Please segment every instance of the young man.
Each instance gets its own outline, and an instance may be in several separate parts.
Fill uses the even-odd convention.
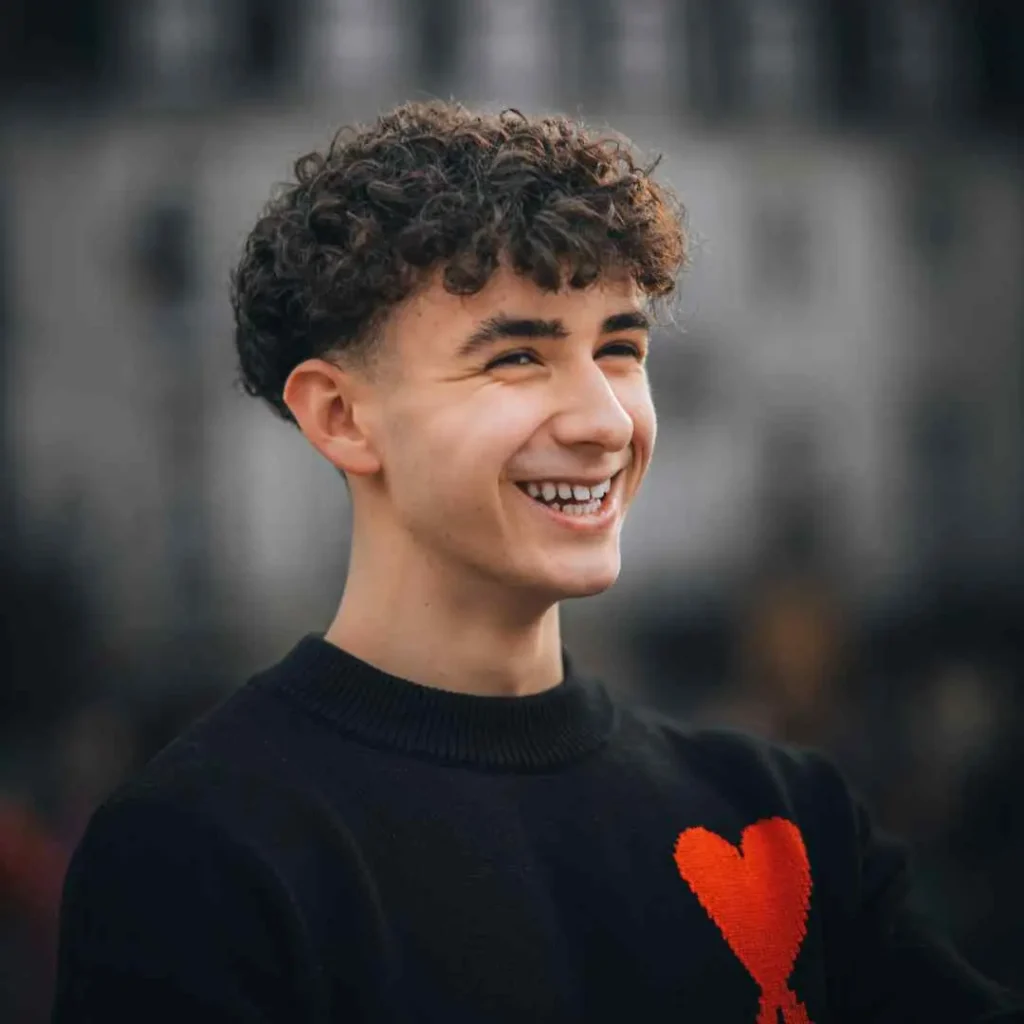
[[[250,236],[235,279],[234,302],[243,384],[288,419],[349,482],[354,518],[350,569],[338,613],[324,634],[311,634],[178,739],[95,813],[65,882],[55,1024],[100,1021],[326,1024],[330,1022],[714,1022],[718,1024],[1020,1020],[1000,993],[916,924],[906,905],[906,867],[899,849],[878,837],[834,770],[820,758],[726,732],[696,732],[614,704],[601,686],[579,679],[560,643],[558,602],[604,591],[619,574],[619,532],[654,451],[655,417],[645,369],[650,301],[669,294],[685,254],[680,210],[623,143],[592,136],[567,120],[475,115],[451,104],[407,105],[298,162],[295,182],[270,205]]]

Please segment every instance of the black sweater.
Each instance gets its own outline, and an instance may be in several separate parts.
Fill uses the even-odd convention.
[[[278,664],[255,677],[176,740],[96,811],[68,871],[62,910],[54,1024],[132,1021],[140,1024],[388,1022],[673,1022],[727,1024],[1024,1021],[1024,1014],[997,1015],[1006,998],[916,924],[906,906],[907,875],[901,849],[879,837],[832,767],[823,759],[724,731],[691,731],[613,703],[603,688],[577,678],[566,659],[566,678],[558,687],[533,697],[507,698],[452,694],[388,676],[310,634]]]

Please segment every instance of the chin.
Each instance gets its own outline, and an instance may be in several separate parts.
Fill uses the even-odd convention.
[[[596,596],[610,589],[617,580],[617,575],[601,579],[575,581],[572,585],[566,585],[562,587],[558,600],[566,600]]]
[[[555,567],[549,567],[541,584],[553,596],[556,601],[595,596],[606,591],[617,581],[620,571],[620,559],[616,557],[586,564],[558,566],[556,571],[552,571]]]

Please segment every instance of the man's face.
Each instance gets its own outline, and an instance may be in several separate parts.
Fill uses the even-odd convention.
[[[606,278],[590,289],[548,293],[504,268],[476,296],[452,296],[438,282],[397,310],[385,327],[384,367],[373,389],[370,417],[382,471],[358,484],[368,497],[369,529],[382,516],[428,560],[456,578],[494,581],[533,599],[551,601],[599,593],[615,582],[620,568],[619,536],[623,519],[648,467],[657,426],[645,366],[648,334],[638,291],[629,279]]]

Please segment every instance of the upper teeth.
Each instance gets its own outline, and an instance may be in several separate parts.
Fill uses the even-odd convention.
[[[601,498],[610,491],[611,482],[610,478],[592,486],[587,486],[565,482],[531,482],[525,485],[527,492],[530,496],[552,502],[556,497],[564,501],[571,499],[577,502],[584,502]]]

